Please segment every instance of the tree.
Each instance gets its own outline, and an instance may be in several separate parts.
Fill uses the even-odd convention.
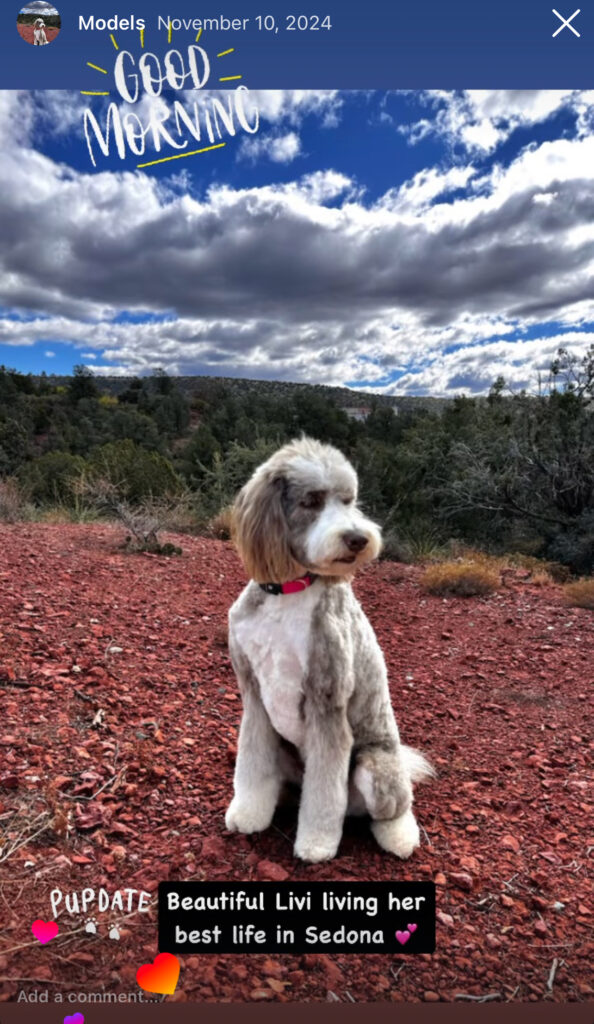
[[[175,529],[181,515],[187,516],[190,508],[188,493],[163,495],[159,497],[148,495],[139,502],[131,503],[124,495],[124,488],[104,477],[81,477],[76,486],[77,496],[90,504],[100,513],[116,519],[123,524],[129,532],[125,540],[125,545],[128,549],[166,555],[181,554],[182,549],[171,543],[162,544],[157,534],[166,529]]]
[[[76,479],[80,478],[86,468],[85,460],[81,457],[62,451],[53,451],[45,454],[40,457],[21,466],[19,473],[19,479],[27,491],[33,501],[40,503],[45,502],[72,505],[73,501],[73,484]]]
[[[80,399],[87,398],[98,398],[99,392],[96,381],[92,372],[88,367],[79,364],[73,367],[73,376],[70,381],[68,388],[68,395],[70,400],[73,404],[77,404]]]
[[[455,519],[461,515],[476,515],[478,523],[486,514],[498,529],[511,521],[523,521],[542,537],[545,550],[559,553],[572,565],[571,549],[579,550],[579,565],[594,565],[594,545],[590,539],[579,545],[577,538],[591,536],[594,516],[594,410],[592,405],[594,382],[594,350],[593,346],[581,361],[562,349],[551,366],[548,384],[535,394],[522,393],[503,398],[501,385],[491,395],[491,401],[476,411],[470,434],[453,439],[436,481],[448,515]]]
[[[132,504],[148,497],[159,497],[180,492],[183,486],[170,462],[158,452],[146,450],[129,439],[108,443],[96,449],[89,458],[89,478],[104,479],[115,486],[120,497]]]

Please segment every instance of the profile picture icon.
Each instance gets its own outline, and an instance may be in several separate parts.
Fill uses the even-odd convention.
[[[21,37],[27,42],[35,46],[45,46],[52,42],[58,35],[61,27],[61,20],[58,10],[46,0],[31,0],[31,2],[25,5],[20,11],[17,18],[17,29]]]

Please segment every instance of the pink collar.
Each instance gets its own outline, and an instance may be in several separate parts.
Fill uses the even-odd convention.
[[[275,583],[260,583],[259,586],[265,593],[277,595],[282,594],[293,594],[304,590],[311,586],[317,578],[316,575],[308,572],[301,577],[281,584]]]

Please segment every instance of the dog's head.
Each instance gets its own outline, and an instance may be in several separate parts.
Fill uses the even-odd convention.
[[[381,533],[379,527],[364,516],[357,506],[357,475],[348,460],[334,447],[304,437],[287,444],[259,467],[239,494],[234,506],[234,539],[248,574],[258,582],[286,582],[308,571],[327,576],[350,576],[360,566],[376,557],[381,549]]]
[[[45,27],[45,25],[44,21],[40,18],[39,18],[35,20],[35,26],[40,27]]]

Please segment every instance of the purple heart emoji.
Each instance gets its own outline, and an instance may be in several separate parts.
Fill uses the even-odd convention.
[[[408,931],[412,934],[413,933],[417,930],[418,925],[415,923],[411,924],[408,924],[407,927]]]
[[[66,1016],[64,1019],[64,1024],[84,1024],[84,1014],[78,1012],[73,1015]]]
[[[408,941],[410,937],[410,933],[408,930],[402,931],[397,930],[395,934],[398,942],[403,945]]]

